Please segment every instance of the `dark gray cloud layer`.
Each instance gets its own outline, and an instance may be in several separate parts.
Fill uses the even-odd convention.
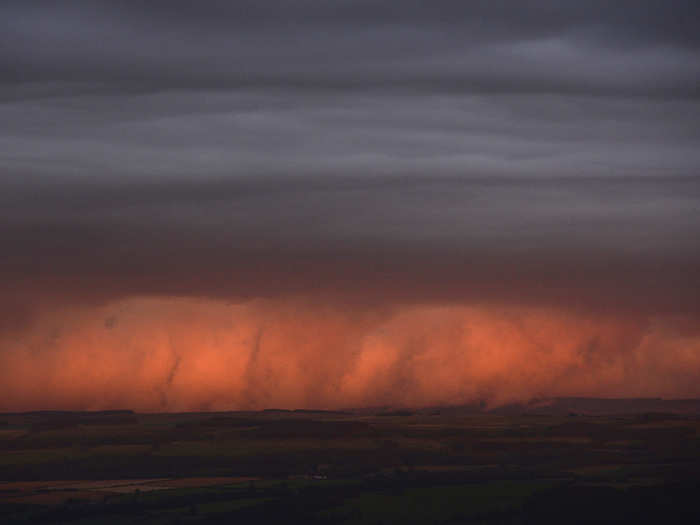
[[[494,178],[361,178],[332,180],[299,176],[279,178],[155,181],[143,184],[66,181],[32,187],[17,185],[1,199],[3,205],[0,243],[6,247],[0,272],[19,296],[68,295],[87,302],[145,293],[242,298],[314,293],[353,301],[388,302],[498,302],[556,305],[560,307],[654,313],[698,313],[700,250],[697,242],[700,219],[700,186],[695,178]]]
[[[3,84],[12,86],[27,83],[55,83],[28,90],[26,95],[83,91],[149,92],[178,89],[273,89],[312,92],[356,90],[399,90],[410,93],[553,93],[698,98],[698,40],[695,22],[700,16],[695,2],[626,1],[620,2],[546,2],[321,2],[149,2],[147,6],[125,2],[5,2],[1,19]],[[11,89],[4,97],[24,96]]]
[[[388,87],[424,91],[442,91],[619,93],[698,96],[698,39],[696,24],[700,11],[694,1],[681,1],[561,2],[546,0],[531,2],[487,2],[277,1],[267,2],[149,2],[147,6],[125,2],[4,2],[2,21],[4,78],[6,82],[56,81],[63,82],[102,82],[113,89],[154,90],[174,88],[262,87],[309,90]]]
[[[311,290],[349,294],[353,291],[413,300],[462,299],[543,300],[565,304],[624,303],[627,308],[697,311],[700,259],[696,240],[700,235],[700,8],[695,1],[541,2],[291,1],[268,2],[3,2],[0,8],[0,205],[1,279],[20,296],[41,289],[92,297],[147,292],[245,296]]]

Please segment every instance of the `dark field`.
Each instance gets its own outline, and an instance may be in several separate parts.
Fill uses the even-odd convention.
[[[472,407],[408,410],[369,410],[342,412],[286,411],[166,414],[136,414],[126,411],[80,413],[44,412],[0,415],[0,522],[5,523],[410,523],[581,523],[698,522],[700,514],[700,402],[692,401],[567,399],[540,406],[510,407],[491,412]]]

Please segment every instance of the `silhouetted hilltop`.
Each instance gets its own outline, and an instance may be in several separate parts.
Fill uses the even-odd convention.
[[[505,415],[539,414],[546,415],[628,415],[645,414],[650,418],[655,419],[686,415],[700,415],[700,399],[627,398],[598,398],[576,397],[563,397],[559,398],[538,399],[523,403],[514,403],[491,407],[486,402],[480,401],[461,405],[429,407],[413,410],[385,407],[370,409],[362,409],[357,412],[378,415],[405,415],[410,414],[432,415],[437,414],[454,416],[487,413]]]
[[[524,412],[532,412],[556,415],[576,414],[599,415],[632,414],[652,413],[663,414],[700,414],[700,399],[673,399],[651,398],[598,398],[566,397],[540,401],[524,406]]]

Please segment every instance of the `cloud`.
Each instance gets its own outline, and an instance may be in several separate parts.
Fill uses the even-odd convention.
[[[45,394],[33,394],[21,383],[11,383],[28,407],[51,397],[67,408],[89,393],[98,406],[121,405],[145,395],[143,407],[264,406],[281,402],[269,380],[305,407],[317,395],[328,406],[385,400],[398,403],[443,401],[482,396],[498,401],[546,393],[633,394],[643,385],[655,393],[682,394],[694,376],[672,360],[692,366],[698,344],[677,327],[696,324],[699,310],[700,162],[700,45],[697,1],[554,2],[282,1],[269,2],[153,2],[135,7],[122,1],[4,2],[0,9],[0,283],[0,357],[18,377],[47,382]],[[96,379],[69,389],[70,380],[94,364],[101,352],[124,374],[134,378],[134,399],[118,377],[100,398]],[[230,317],[226,301],[234,303],[248,342],[233,353],[219,346],[211,352],[195,341],[215,332],[234,346],[232,331],[217,324]],[[229,363],[236,383],[227,390],[223,375],[207,386],[202,381],[217,358]],[[293,345],[308,336],[287,325],[296,310],[305,325],[319,334],[318,342]],[[283,366],[299,367],[302,361],[317,364],[312,380],[284,376]],[[514,379],[501,358],[512,351],[512,361],[536,379]],[[202,324],[191,332],[179,332],[189,316]],[[433,382],[453,386],[443,395],[427,387]],[[482,371],[446,377],[451,367]],[[551,374],[529,369],[528,354]],[[175,349],[168,337],[184,337],[189,343]],[[552,342],[534,346],[539,330]],[[466,325],[477,339],[459,340]],[[112,312],[122,307],[143,321]],[[164,339],[151,347],[148,332]],[[550,364],[541,356],[558,347]],[[56,367],[65,358],[72,360],[64,372]],[[501,332],[512,350],[499,348]],[[494,354],[492,366],[478,356]],[[339,370],[331,364],[337,346]]]
[[[20,295],[51,294],[110,298],[142,293],[232,297],[275,296],[312,290],[331,295],[345,294],[378,298],[385,302],[494,300],[604,308],[611,304],[633,309],[696,311],[698,276],[698,184],[694,178],[553,179],[433,178],[297,178],[258,178],[237,180],[125,182],[109,184],[62,180],[52,186],[27,187],[22,183],[6,195],[0,239],[5,249],[0,275]]]
[[[437,7],[421,2],[199,2],[196,7],[186,2],[155,2],[137,9],[122,2],[5,2],[0,10],[0,64],[4,72],[0,81],[1,165],[6,176],[44,175],[54,177],[75,174],[94,177],[211,176],[402,173],[596,175],[622,174],[689,175],[698,164],[698,119],[699,42],[692,23],[698,13],[694,2],[589,2],[585,3],[543,1],[525,4],[518,2],[442,2]]]
[[[544,397],[573,395],[690,397],[699,395],[700,334],[676,317],[640,317],[574,314],[544,308],[477,306],[420,306],[353,310],[299,297],[280,300],[256,300],[237,303],[171,298],[150,299],[136,298],[87,309],[68,309],[43,317],[31,331],[0,341],[0,409],[68,408],[73,409],[132,408],[149,411],[256,409],[273,407],[341,408],[384,405],[417,406],[484,401],[493,405]],[[119,320],[105,327],[104,318]]]
[[[3,51],[0,56],[5,84],[44,82],[49,93],[63,82],[83,83],[83,89],[122,93],[190,89],[281,89],[287,91],[377,90],[464,93],[522,92],[697,97],[699,39],[691,21],[700,14],[693,2],[603,2],[553,2],[545,0],[524,5],[518,2],[444,2],[432,7],[423,2],[286,2],[199,2],[195,8],[186,2],[155,2],[137,9],[122,2],[5,2],[2,9]],[[30,85],[26,96],[37,96]],[[11,95],[22,96],[22,86]]]

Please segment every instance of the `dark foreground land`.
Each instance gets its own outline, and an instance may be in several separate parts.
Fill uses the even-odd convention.
[[[700,523],[700,401],[633,400],[617,401],[570,399],[544,404],[487,411],[472,407],[408,410],[372,410],[345,412],[284,411],[165,414],[136,414],[126,411],[100,412],[41,412],[0,415],[0,523],[147,523],[306,523],[368,523]]]

